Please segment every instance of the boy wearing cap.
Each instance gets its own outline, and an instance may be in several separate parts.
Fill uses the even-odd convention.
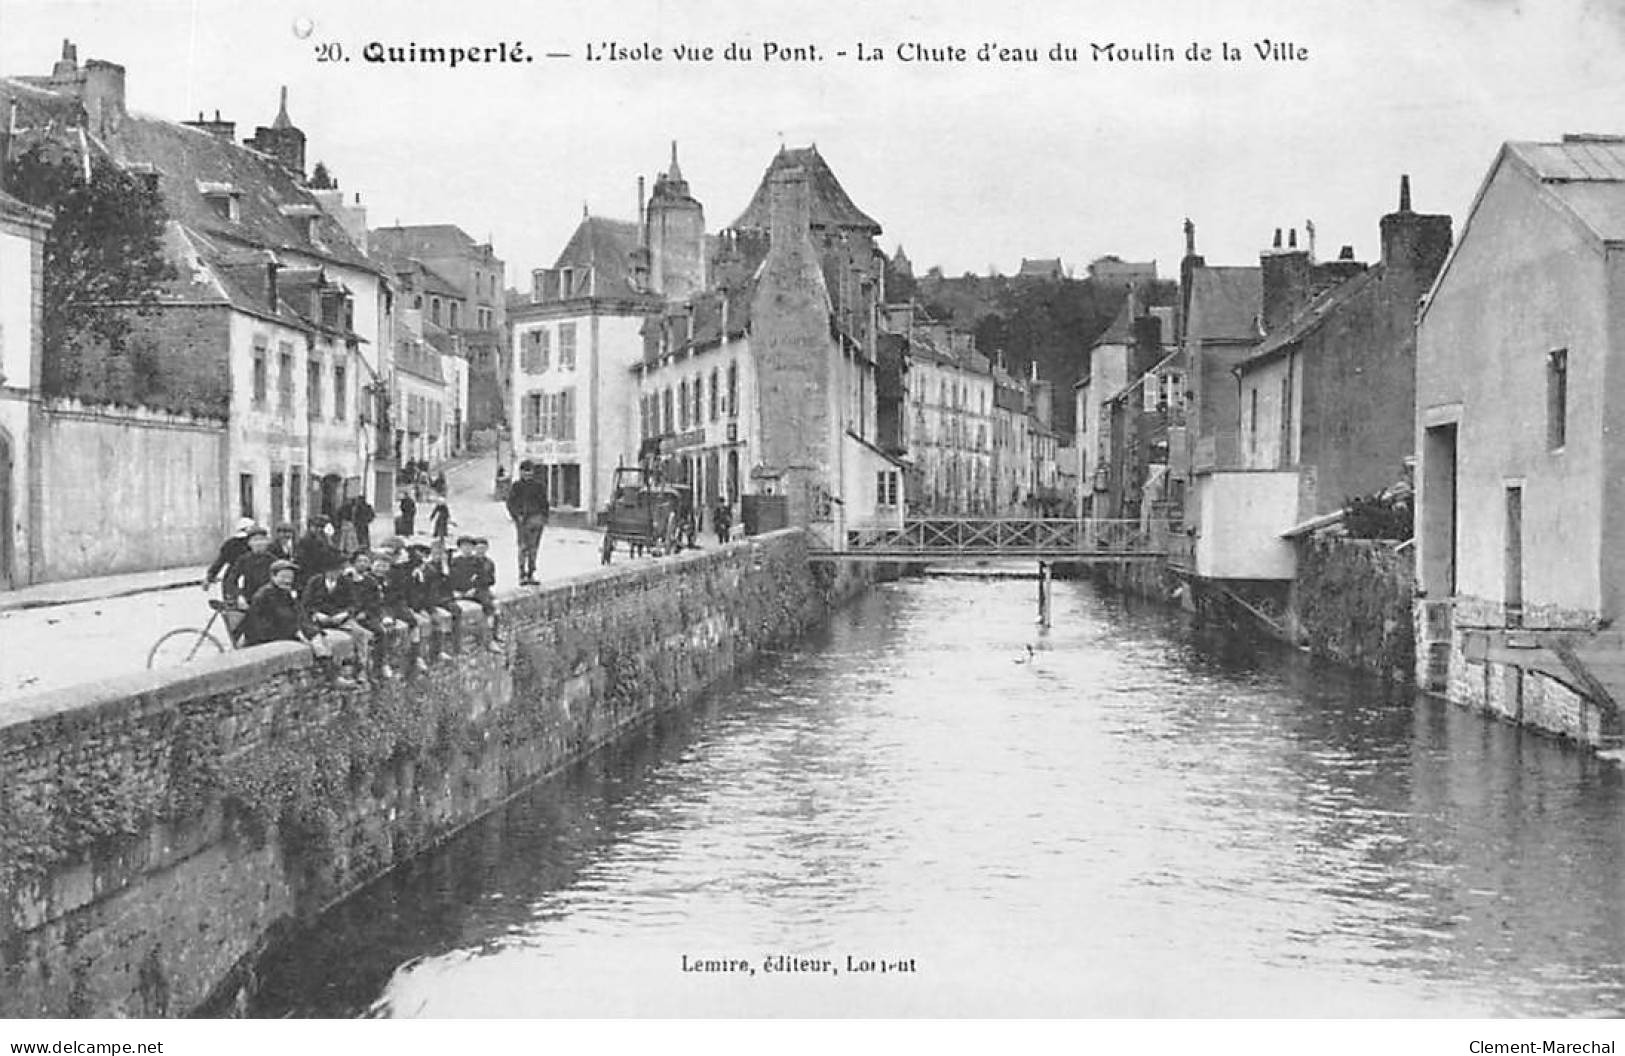
[[[491,592],[494,577],[488,571],[489,559],[478,556],[475,550],[477,538],[465,534],[457,539],[458,554],[451,558],[448,575],[448,583],[455,599],[473,601],[480,605],[486,616],[492,631],[492,650],[499,651],[501,638],[498,623],[498,615]]]
[[[241,626],[242,645],[249,646],[276,641],[306,641],[316,632],[293,589],[297,569],[293,562],[277,558],[269,567],[269,581],[258,588],[249,604]]]
[[[301,600],[311,620],[318,630],[326,631],[340,628],[352,620],[352,597],[349,580],[343,567],[337,563],[329,565],[317,574],[309,578],[301,595]]]
[[[245,610],[256,594],[271,578],[271,566],[278,558],[272,553],[269,533],[262,526],[255,526],[248,531],[248,551],[234,561],[222,580],[222,597],[228,606]]]
[[[238,521],[235,533],[224,541],[220,547],[216,558],[207,569],[203,587],[205,592],[211,589],[222,574],[239,558],[248,552],[248,534],[255,526],[254,519],[245,516]]]

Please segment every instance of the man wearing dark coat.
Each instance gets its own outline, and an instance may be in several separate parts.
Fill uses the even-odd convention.
[[[516,528],[518,547],[519,585],[535,585],[536,557],[539,545],[550,515],[550,507],[545,484],[535,476],[533,464],[527,460],[520,463],[520,478],[511,485],[506,502],[507,509]]]

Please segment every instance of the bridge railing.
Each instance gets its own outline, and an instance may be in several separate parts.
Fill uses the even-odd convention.
[[[1143,523],[1135,519],[1017,518],[935,517],[907,518],[900,529],[873,529],[848,531],[844,552],[954,556],[1107,555],[1154,555],[1166,552],[1170,530],[1166,522]]]

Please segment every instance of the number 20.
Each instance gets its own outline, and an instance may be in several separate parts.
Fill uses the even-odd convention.
[[[326,42],[315,45],[315,53],[317,62],[336,62],[343,61],[343,52],[342,45],[337,42]]]

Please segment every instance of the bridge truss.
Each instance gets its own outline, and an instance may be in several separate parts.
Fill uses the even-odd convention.
[[[820,558],[898,562],[936,562],[1002,558],[1017,558],[1084,563],[1111,563],[1154,560],[1166,557],[1173,532],[1168,522],[1117,519],[919,517],[906,519],[900,529],[873,529],[848,531],[841,547],[814,534],[813,555]]]

